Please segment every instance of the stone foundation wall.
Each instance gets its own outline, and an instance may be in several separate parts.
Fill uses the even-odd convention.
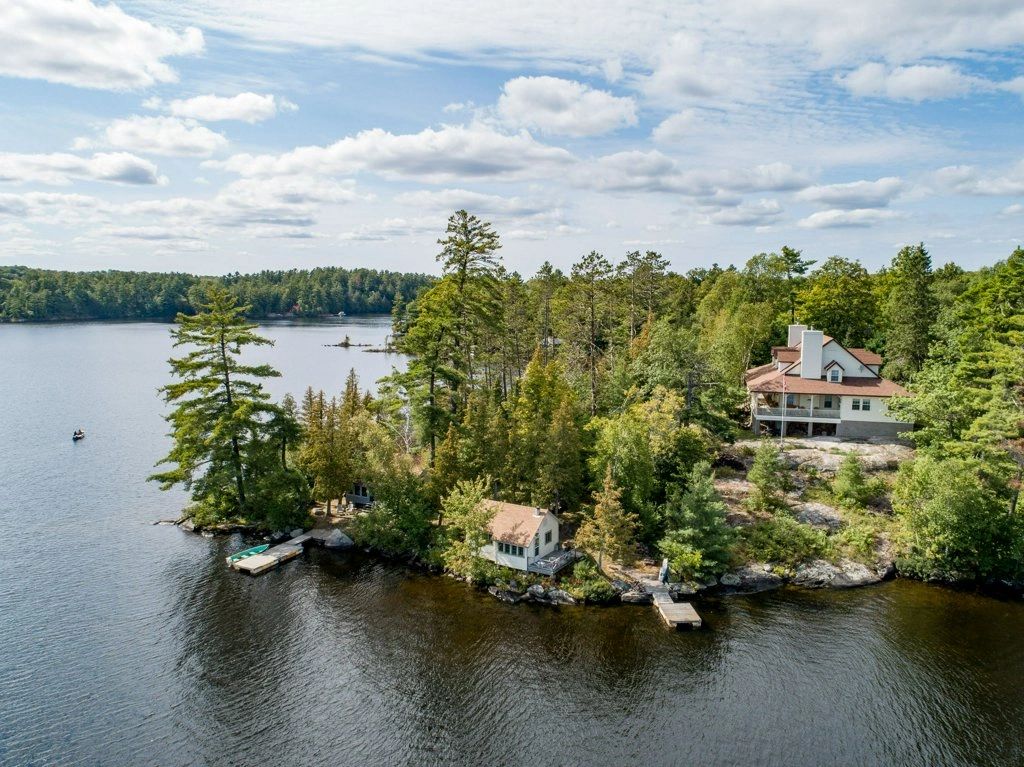
[[[900,422],[884,421],[873,422],[869,421],[842,421],[837,428],[837,437],[863,439],[873,437],[896,437],[912,428],[910,424]]]

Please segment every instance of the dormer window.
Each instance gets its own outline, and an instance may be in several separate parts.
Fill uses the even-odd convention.
[[[833,367],[829,372],[829,382],[836,383],[841,382],[842,378],[842,373],[839,368]]]

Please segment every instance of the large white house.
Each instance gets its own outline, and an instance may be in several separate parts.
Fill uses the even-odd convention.
[[[798,436],[832,436],[853,438],[892,437],[911,428],[911,424],[895,420],[886,412],[889,397],[908,394],[904,388],[880,375],[882,359],[878,354],[859,348],[847,348],[831,337],[802,325],[789,325],[787,347],[772,347],[772,362],[746,372],[746,386],[749,393],[753,430],[759,434]]]
[[[555,514],[546,509],[486,499],[483,504],[494,511],[489,527],[492,538],[491,542],[481,548],[480,555],[500,565],[519,570],[551,575],[572,561],[572,555],[561,548],[559,537],[559,521]]]

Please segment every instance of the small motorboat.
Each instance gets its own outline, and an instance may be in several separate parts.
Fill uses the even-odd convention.
[[[80,441],[85,438],[85,432],[79,429],[74,432],[72,438],[74,442]]]
[[[260,554],[267,550],[269,548],[269,544],[264,544],[245,549],[225,558],[228,565],[233,565],[234,563],[255,555]]]

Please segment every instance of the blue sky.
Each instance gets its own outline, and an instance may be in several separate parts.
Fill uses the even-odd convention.
[[[1024,232],[1024,7],[1019,2],[865,1],[840,9],[812,0],[518,2],[257,0],[97,3],[85,0],[6,0],[0,11],[0,262],[59,268],[124,268],[208,272],[335,265],[435,271],[436,241],[450,212],[462,206],[495,223],[508,267],[530,274],[544,259],[564,268],[591,249],[618,260],[629,250],[657,249],[680,271],[714,262],[741,264],[752,254],[790,244],[818,262],[836,253],[882,267],[902,244],[925,241],[936,262],[978,267],[1008,256]]]

